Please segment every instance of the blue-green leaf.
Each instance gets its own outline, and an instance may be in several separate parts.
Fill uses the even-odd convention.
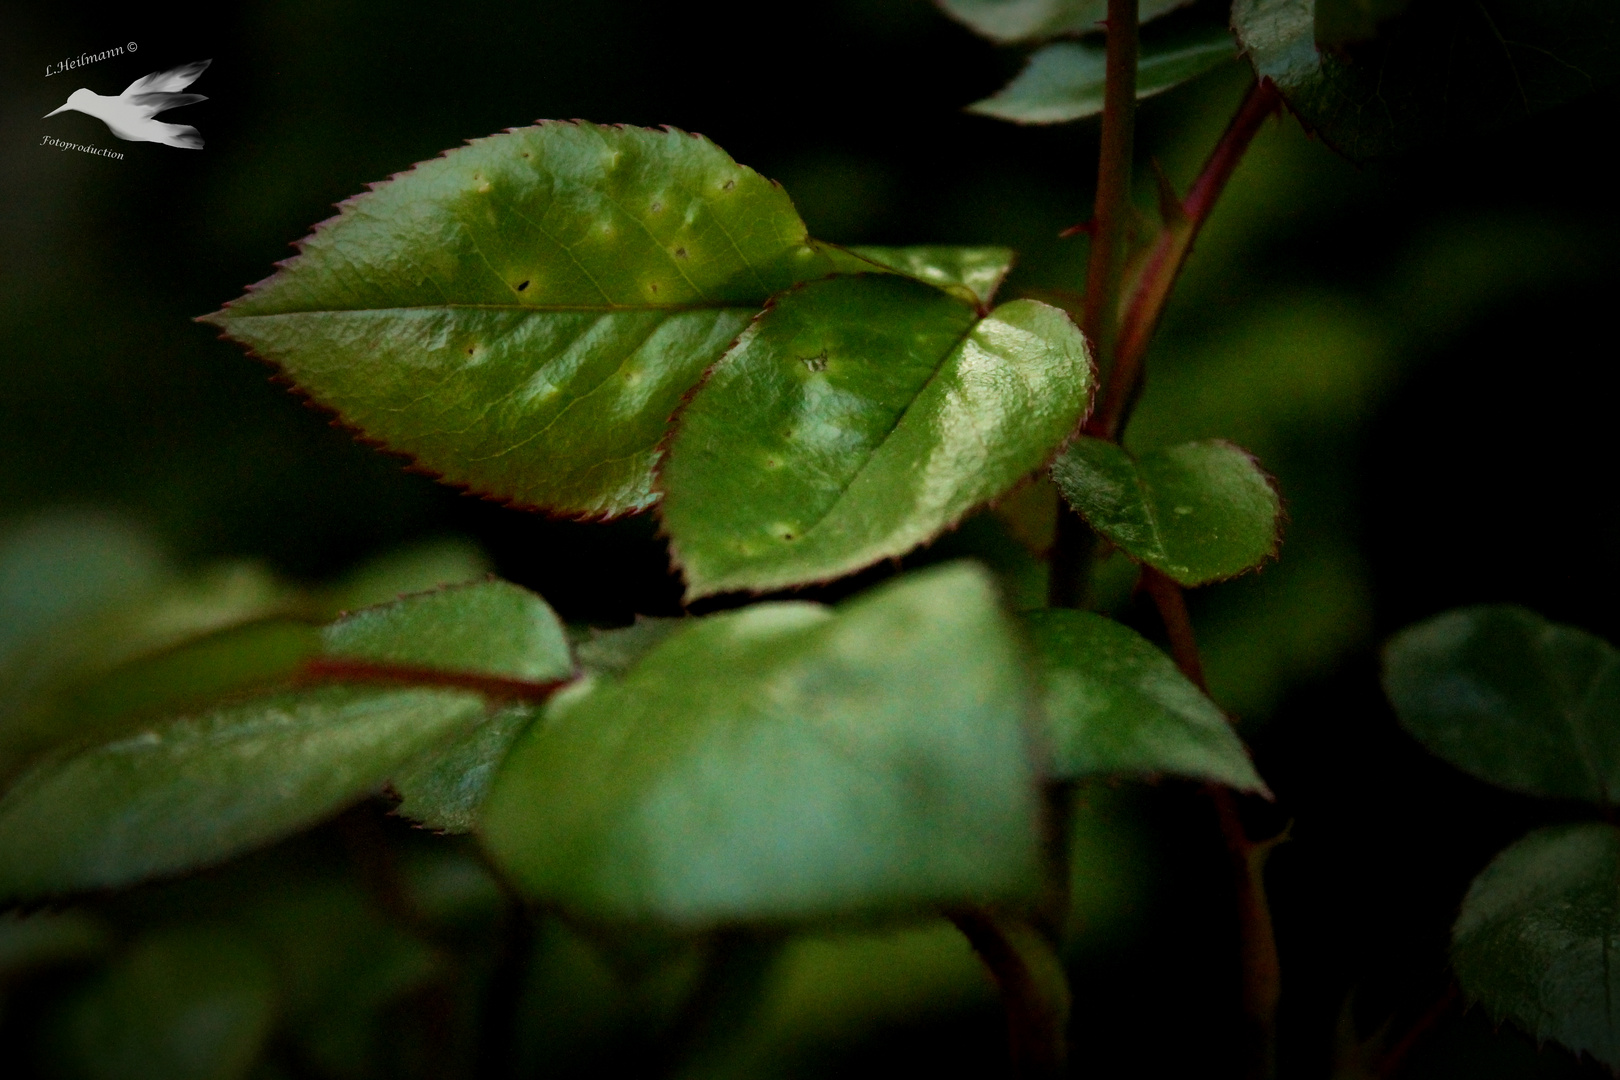
[[[984,572],[968,564],[954,564],[909,575],[835,609],[799,602],[763,604],[690,622],[664,640],[619,679],[596,677],[556,698],[507,759],[483,812],[482,834],[491,853],[526,892],[595,919],[695,924],[830,917],[842,912],[903,910],[1028,896],[1038,878],[1035,779],[1024,726],[1032,702],[1018,645]]]

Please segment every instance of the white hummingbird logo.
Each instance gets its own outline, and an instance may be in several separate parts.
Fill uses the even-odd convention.
[[[47,118],[69,110],[78,111],[102,120],[116,137],[129,141],[150,141],[181,148],[198,149],[203,148],[203,140],[196,127],[158,122],[152,118],[158,113],[181,106],[207,100],[204,95],[179,92],[196,80],[210,64],[211,59],[187,64],[165,71],[155,72],[135,81],[118,96],[103,96],[83,88],[73,91],[64,105],[48,114]]]

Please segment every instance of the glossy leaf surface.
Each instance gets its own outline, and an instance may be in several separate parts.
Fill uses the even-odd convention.
[[[1088,612],[1052,608],[1023,616],[1033,644],[1052,759],[1051,775],[1062,780],[1115,774],[1136,775],[1170,774],[1222,784],[1244,791],[1267,792],[1242,743],[1218,707],[1181,673],[1170,658],[1134,631],[1110,619]]]
[[[538,596],[510,582],[494,580],[418,594],[349,615],[323,630],[323,650],[328,656],[399,666],[469,672],[537,682],[567,677],[574,667],[564,629],[552,609]]]
[[[1016,78],[995,95],[970,105],[968,111],[1025,124],[1061,123],[1101,114],[1103,107],[1106,50],[1101,42],[1054,42],[1036,51]],[[1159,94],[1207,72],[1235,57],[1233,37],[1225,28],[1215,27],[1161,42],[1143,42],[1139,59],[1137,93],[1139,100]]]
[[[533,721],[539,710],[532,705],[510,705],[500,710],[468,734],[412,764],[395,776],[391,786],[402,798],[396,812],[434,830],[450,833],[468,833],[476,827],[479,811],[493,783],[496,772],[514,743]]]
[[[1479,1000],[1496,1020],[1511,1019],[1539,1040],[1554,1039],[1577,1053],[1588,1053],[1611,1068],[1620,1067],[1620,1026],[1611,1003],[1620,996],[1620,969],[1610,959],[1620,948],[1620,830],[1609,824],[1590,823],[1539,829],[1503,852],[1472,882],[1453,930],[1452,959],[1461,987],[1469,997]]]
[[[652,469],[669,414],[769,296],[796,282],[833,272],[834,260],[813,244],[785,192],[702,138],[676,131],[550,122],[473,141],[345,202],[339,215],[318,227],[281,271],[206,320],[284,369],[303,390],[364,432],[455,483],[503,499],[574,515],[608,515],[644,509],[653,502]]]
[[[1257,566],[1277,552],[1281,503],[1270,481],[1244,450],[1219,440],[1187,443],[1145,453],[1135,459],[1114,443],[1082,436],[1053,465],[1052,474],[1067,502],[1100,533],[1131,556],[1189,587],[1231,577]]]
[[[529,893],[593,918],[702,925],[732,921],[815,918],[851,911],[900,910],[1022,896],[1036,884],[1037,845],[1034,774],[1025,744],[1030,692],[1015,639],[984,572],[968,563],[908,575],[835,609],[799,602],[761,604],[691,622],[659,644],[620,680],[600,679],[554,698],[545,722],[530,729],[507,760],[484,811],[484,841],[500,863]]]
[[[1355,160],[1366,160],[1485,132],[1593,91],[1620,74],[1620,14],[1608,0],[1487,0],[1461,5],[1418,0],[1392,19],[1377,18],[1393,4],[1368,5],[1378,33],[1375,40],[1318,48],[1318,32],[1325,29],[1329,39],[1358,37],[1366,22],[1344,21],[1336,3],[1323,27],[1314,0],[1235,0],[1232,22],[1259,75],[1273,79],[1295,112],[1330,145]]]
[[[938,0],[940,7],[948,14],[987,38],[1000,43],[1039,40],[1051,37],[1100,31],[1106,18],[1107,0]],[[1138,6],[1140,21],[1146,22],[1174,9],[1188,5],[1192,0],[1141,0]]]
[[[1403,726],[1438,756],[1484,781],[1529,794],[1614,804],[1620,797],[1620,652],[1603,640],[1574,627],[1551,623],[1521,607],[1503,605],[1470,607],[1448,612],[1402,631],[1385,647],[1383,684]]]
[[[1014,263],[1015,255],[1011,249],[993,246],[916,245],[900,247],[856,246],[845,249],[860,258],[943,289],[986,308]]]
[[[1013,301],[980,320],[971,304],[904,278],[873,275],[813,283],[781,297],[737,342],[681,415],[660,479],[666,495],[662,513],[692,598],[732,590],[768,590],[836,577],[914,548],[1037,468],[1077,425],[1092,391],[1091,362],[1081,334],[1063,312],[1033,301]]]
[[[485,718],[485,704],[477,695],[444,691],[330,687],[233,703],[197,716],[172,720],[136,735],[45,761],[21,778],[0,800],[0,902],[110,887],[212,863],[306,827],[379,788],[398,768],[446,738],[469,729]]]
[[[50,1033],[57,1065],[69,1075],[102,1080],[149,1077],[171,1080],[235,1080],[249,1076],[276,1018],[277,997],[274,971],[264,955],[240,934],[221,929],[187,928],[147,934],[73,997]]]

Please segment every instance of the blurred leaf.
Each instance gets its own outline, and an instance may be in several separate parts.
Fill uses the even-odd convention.
[[[761,993],[758,1020],[730,1047],[723,1060],[706,1062],[705,1076],[713,1080],[825,1074],[814,1070],[819,1055],[855,1044],[885,1028],[919,1023],[994,1001],[994,988],[964,937],[949,923],[937,918],[918,925],[864,932],[798,936],[790,940]]]
[[[1104,537],[1135,558],[1188,587],[1234,576],[1256,567],[1275,554],[1279,539],[1280,501],[1268,478],[1244,450],[1219,440],[1182,444],[1132,457],[1116,444],[1082,436],[1052,465],[1052,474],[1067,502]]]
[[[1005,87],[992,96],[968,106],[969,111],[1023,124],[1062,123],[1102,113],[1106,50],[1102,44],[1089,42],[1058,42],[1044,46],[1031,55],[1024,69]],[[1236,56],[1234,42],[1228,29],[1215,25],[1169,39],[1143,42],[1138,65],[1137,100],[1160,94],[1216,68]]]
[[[476,827],[480,808],[488,794],[497,771],[515,741],[533,721],[538,709],[529,705],[508,705],[463,737],[409,765],[394,778],[392,786],[402,799],[397,812],[430,828],[447,833],[468,833]]]
[[[568,678],[573,672],[573,660],[564,629],[551,608],[537,595],[510,583],[494,580],[408,596],[394,602],[358,612],[329,625],[322,633],[325,656],[413,668],[466,672],[537,682]],[[493,776],[512,743],[535,716],[533,707],[509,704],[463,737],[434,749],[393,776],[393,787],[403,798],[398,812],[434,829],[449,832],[470,832]]]
[[[97,1080],[230,1080],[248,1075],[271,1031],[277,1006],[274,973],[261,952],[239,934],[220,928],[183,928],[149,934],[139,939],[105,971],[68,1002],[48,1035],[56,1065],[65,1075]]]
[[[324,613],[330,617],[398,599],[406,595],[480,580],[492,573],[493,567],[484,551],[470,540],[454,538],[420,543],[393,550],[368,560],[332,585],[322,598]]]
[[[688,623],[686,619],[638,616],[632,626],[610,629],[590,628],[587,637],[576,645],[575,649],[580,668],[591,673],[619,675],[628,670],[653,648]]]
[[[569,677],[574,665],[562,623],[542,598],[506,581],[491,581],[447,587],[357,612],[328,625],[321,633],[326,656],[397,666],[467,672],[538,682]]]
[[[0,995],[9,980],[38,968],[84,959],[105,952],[111,943],[108,928],[97,918],[84,910],[69,910],[62,912],[38,912],[27,915],[0,914]]]
[[[1047,733],[1053,756],[1050,775],[1060,780],[1115,774],[1139,775],[1170,774],[1222,784],[1244,791],[1268,793],[1243,744],[1219,709],[1178,670],[1172,660],[1134,631],[1110,619],[1089,612],[1057,609],[1028,613],[1024,618],[1034,646]]]
[[[300,254],[270,279],[206,320],[288,372],[298,385],[350,423],[457,484],[506,500],[579,516],[618,515],[653,505],[652,472],[671,412],[769,296],[795,283],[832,272],[833,260],[812,244],[785,193],[702,138],[678,131],[550,122],[473,141],[358,195],[304,241]]]
[[[1609,960],[1620,947],[1620,831],[1610,824],[1588,823],[1539,829],[1502,852],[1471,884],[1452,934],[1452,961],[1465,994],[1480,1001],[1495,1020],[1512,1019],[1539,1041],[1553,1039],[1578,1053],[1588,1053],[1611,1069],[1620,1069],[1620,1027],[1610,1003],[1620,992],[1620,971]]]
[[[1551,623],[1523,608],[1502,605],[1470,607],[1448,612],[1402,631],[1385,648],[1383,685],[1403,726],[1438,756],[1478,778],[1515,791],[1555,798],[1577,798],[1608,805],[1620,796],[1620,653],[1606,642],[1577,628]]]
[[[1486,0],[1460,5],[1430,0],[1415,0],[1405,13],[1383,22],[1375,40],[1339,48],[1319,49],[1316,40],[1325,27],[1314,0],[1235,0],[1232,22],[1259,75],[1274,80],[1293,110],[1330,145],[1354,160],[1366,160],[1488,132],[1509,122],[1590,93],[1620,73],[1620,15],[1607,0]],[[1336,4],[1326,16],[1328,40],[1354,34]],[[1389,10],[1391,5],[1375,0],[1367,6],[1369,19]]]
[[[904,247],[857,246],[846,249],[859,257],[940,288],[982,307],[987,307],[1013,264],[1016,254],[1009,248],[988,246],[976,247],[933,245],[917,245]]]
[[[851,910],[889,910],[1025,896],[1036,883],[1034,776],[1025,748],[1026,685],[1015,642],[983,570],[956,564],[906,576],[833,610],[799,602],[762,604],[692,622],[656,647],[620,680],[560,695],[507,759],[484,811],[484,838],[491,852],[526,891],[598,919],[696,924],[823,917]]]
[[[980,320],[971,305],[927,286],[881,275],[815,282],[783,296],[742,335],[682,413],[659,479],[666,493],[663,516],[691,598],[741,589],[765,590],[838,577],[926,541],[1036,468],[1076,426],[1093,390],[1085,340],[1064,313],[1033,301],[1013,301]]]
[[[164,555],[145,532],[122,520],[88,511],[60,511],[6,524],[0,531],[0,680],[16,677],[10,671],[24,649],[56,628],[124,601],[148,595],[166,583],[173,571]]]
[[[320,652],[320,630],[306,623],[289,620],[270,620],[222,630],[152,656],[144,656],[114,669],[101,678],[64,692],[61,707],[64,717],[71,720],[70,734],[79,738],[105,733],[117,723],[175,713],[206,705],[229,694],[268,687],[291,678],[305,660]]]
[[[96,712],[84,713],[78,696],[104,679],[122,677],[119,669],[197,638],[299,609],[301,598],[255,563],[222,562],[182,576],[134,528],[98,516],[66,514],[41,519],[20,529],[0,546],[0,614],[13,620],[0,657],[0,784],[40,751],[95,731]]]
[[[1100,31],[1106,19],[1107,0],[936,0],[946,13],[986,37],[999,43],[1029,41],[1064,35]],[[1188,5],[1193,0],[1141,0],[1138,6],[1140,22],[1146,22],[1174,9]]]
[[[43,761],[0,798],[0,903],[116,886],[223,860],[249,848],[294,833],[379,788],[401,766],[446,737],[473,727],[485,717],[485,703],[476,695],[447,691],[358,689],[335,686],[228,704],[198,716],[173,719],[137,735]]]

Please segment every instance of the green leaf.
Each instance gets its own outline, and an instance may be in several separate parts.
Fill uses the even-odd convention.
[[[172,720],[137,735],[46,760],[22,777],[0,800],[0,904],[97,888],[109,888],[222,860],[247,849],[293,833],[376,790],[403,765],[448,737],[470,729],[485,718],[485,702],[474,694],[431,690],[387,690],[330,687],[227,704],[201,715]]]
[[[652,473],[667,420],[683,397],[772,293],[835,270],[834,260],[813,244],[785,192],[702,138],[677,131],[548,122],[476,140],[349,199],[278,273],[206,320],[285,370],[298,386],[350,424],[457,485],[510,501],[574,515],[612,515],[644,509],[653,504]]]
[[[186,928],[149,933],[69,1000],[47,1036],[58,1073],[94,1080],[127,1080],[150,1077],[177,1080],[234,1080],[248,1076],[274,1025],[277,1004],[274,972],[261,952],[239,934],[220,928]]]
[[[491,853],[526,891],[595,919],[705,925],[741,920],[782,920],[1026,897],[1038,885],[1035,780],[1023,725],[1031,703],[1019,649],[985,572],[969,564],[954,564],[903,577],[832,610],[803,602],[762,604],[688,622],[618,680],[594,679],[553,699],[546,721],[529,729],[502,768],[484,812],[484,839]]]
[[[476,828],[479,810],[488,795],[497,770],[518,738],[534,720],[538,710],[532,705],[512,705],[501,709],[469,734],[409,765],[393,779],[392,786],[402,800],[396,812],[437,831],[464,834]]]
[[[1081,34],[1101,30],[1106,18],[1107,0],[937,0],[946,13],[986,37],[999,43],[1030,41],[1071,34]],[[1192,0],[1141,0],[1138,6],[1140,22],[1146,22],[1192,2]]]
[[[1452,934],[1452,961],[1465,994],[1480,1001],[1496,1020],[1513,1019],[1539,1041],[1553,1039],[1578,1053],[1588,1053],[1614,1070],[1620,1067],[1620,1028],[1611,1002],[1620,996],[1620,969],[1610,958],[1620,947],[1620,830],[1609,824],[1588,823],[1539,829],[1502,852],[1471,884]]]
[[[1005,247],[983,246],[916,245],[903,247],[856,246],[845,249],[862,259],[945,290],[986,309],[1015,260],[1015,252]]]
[[[1389,642],[1384,654],[1383,685],[1403,726],[1437,755],[1475,777],[1512,790],[1554,798],[1577,798],[1612,806],[1620,797],[1620,652],[1604,641],[1577,628],[1551,623],[1521,607],[1503,605],[1460,608],[1406,629]]]
[[[1280,501],[1270,481],[1246,451],[1220,440],[1185,443],[1132,457],[1115,443],[1082,436],[1053,464],[1052,474],[1067,502],[1100,533],[1132,557],[1188,587],[1235,576],[1254,568],[1276,553],[1279,537]]]
[[[741,336],[681,415],[659,479],[666,493],[662,514],[691,598],[728,591],[773,589],[837,577],[921,544],[1038,467],[1079,422],[1092,392],[1091,362],[1084,340],[1065,313],[1033,301],[1013,301],[980,320],[971,304],[904,278],[875,275],[811,283],[780,298]]]
[[[968,107],[969,111],[1023,124],[1063,123],[1102,113],[1106,50],[1102,44],[1089,42],[1058,42],[1044,46],[1031,55],[1024,69],[1001,91]],[[1235,56],[1233,36],[1223,27],[1209,27],[1165,41],[1143,42],[1139,62],[1137,88],[1138,101],[1162,93],[1220,66]]]
[[[1506,123],[1589,93],[1620,74],[1620,15],[1609,0],[1485,0],[1463,5],[1415,0],[1404,13],[1386,21],[1378,17],[1393,8],[1387,2],[1366,2],[1368,17],[1381,24],[1376,40],[1320,50],[1316,41],[1353,40],[1365,23],[1342,19],[1341,3],[1325,10],[1312,0],[1235,0],[1232,22],[1259,75],[1273,80],[1300,119],[1330,145],[1354,160],[1368,160],[1495,130]]]
[[[1055,609],[1024,615],[1039,674],[1042,704],[1053,761],[1049,775],[1062,780],[1114,774],[1169,774],[1222,784],[1241,790],[1269,795],[1243,744],[1217,706],[1177,669],[1173,661],[1140,635],[1113,620],[1089,612]]]
[[[587,637],[576,645],[576,654],[581,668],[587,672],[619,675],[628,670],[653,648],[689,622],[684,618],[637,616],[632,626],[610,629],[590,628]]]
[[[398,666],[468,672],[536,682],[565,678],[572,674],[573,662],[563,626],[549,606],[538,596],[509,582],[493,580],[418,594],[349,615],[323,630],[323,649],[327,656]]]

